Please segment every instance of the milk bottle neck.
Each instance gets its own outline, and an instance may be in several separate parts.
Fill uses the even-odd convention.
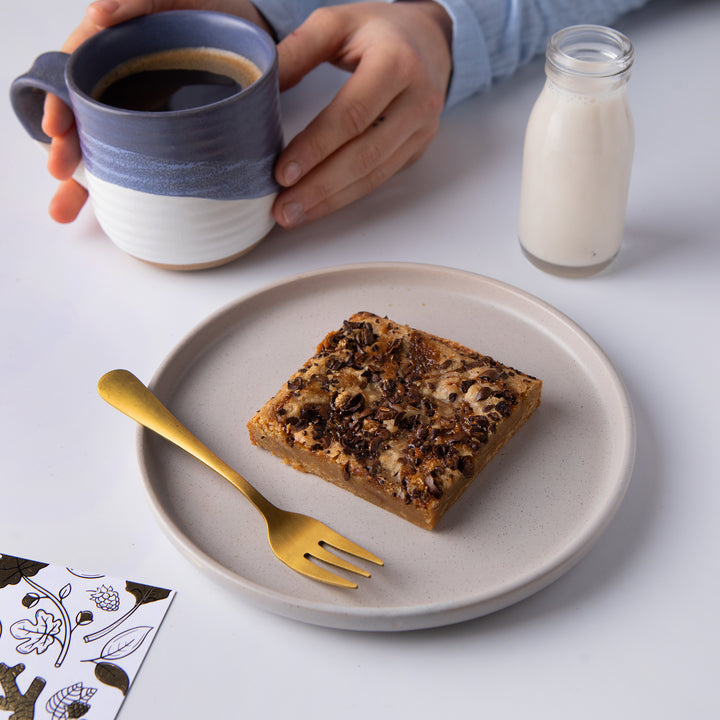
[[[549,83],[567,91],[582,94],[601,94],[622,89],[628,82],[634,57],[634,49],[629,39],[622,34],[610,28],[593,25],[579,25],[566,28],[553,35],[547,46],[545,70]]]

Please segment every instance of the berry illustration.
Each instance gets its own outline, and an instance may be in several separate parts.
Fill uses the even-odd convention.
[[[119,595],[111,586],[102,585],[89,595],[91,599],[99,609],[110,612],[118,610],[120,602]]]

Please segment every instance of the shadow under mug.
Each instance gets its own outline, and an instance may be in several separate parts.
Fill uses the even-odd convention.
[[[11,86],[11,101],[17,117],[34,140],[50,143],[41,126],[45,93],[55,94],[74,110],[83,160],[78,180],[87,187],[96,217],[105,234],[122,250],[138,259],[172,269],[201,269],[228,263],[254,247],[274,226],[271,210],[278,188],[272,171],[283,144],[279,105],[277,53],[274,41],[260,28],[239,18],[216,12],[185,10],[146,15],[102,31],[85,41],[72,55],[55,51],[40,55],[27,73],[17,78]],[[92,92],[102,78],[127,60],[166,50],[202,47],[237,53],[255,64],[262,74],[255,82],[224,100],[188,109],[156,112],[119,109],[93,99]]]

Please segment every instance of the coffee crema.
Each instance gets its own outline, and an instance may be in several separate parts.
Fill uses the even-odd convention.
[[[172,49],[137,57],[119,65],[104,76],[92,91],[92,98],[104,104],[126,110],[160,112],[183,110],[199,107],[223,100],[239,92],[258,80],[263,74],[256,64],[241,55],[220,49],[200,47]]]

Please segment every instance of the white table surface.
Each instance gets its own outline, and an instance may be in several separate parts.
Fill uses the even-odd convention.
[[[535,62],[503,85],[447,113],[438,136],[421,161],[351,208],[291,233],[276,230],[249,256],[219,270],[190,274],[162,271],[125,256],[103,237],[89,209],[72,225],[56,226],[45,213],[54,186],[38,150],[26,138],[6,101],[1,107],[2,159],[0,418],[0,552],[107,572],[175,589],[179,592],[120,713],[123,718],[271,717],[326,718],[404,717],[585,718],[710,718],[719,716],[720,464],[717,408],[720,404],[718,309],[720,305],[720,96],[717,91],[720,2],[659,0],[617,24],[635,43],[637,58],[630,88],[637,140],[625,246],[610,270],[593,278],[572,281],[543,274],[522,257],[515,237],[522,139],[527,116],[543,80],[542,61]],[[325,629],[269,614],[206,578],[164,536],[148,507],[135,454],[136,426],[98,400],[95,380],[112,367],[127,367],[147,381],[177,342],[214,310],[267,283],[326,266],[375,261],[410,261],[462,268],[510,283],[547,301],[581,325],[605,350],[626,383],[637,419],[636,467],[625,501],[607,530],[583,561],[547,589],[501,612],[455,626],[407,633],[361,633]],[[2,86],[26,69],[38,52],[57,48],[84,11],[85,0],[5,1],[0,26]],[[288,135],[303,125],[337,85],[337,74],[323,69],[283,98]]]

